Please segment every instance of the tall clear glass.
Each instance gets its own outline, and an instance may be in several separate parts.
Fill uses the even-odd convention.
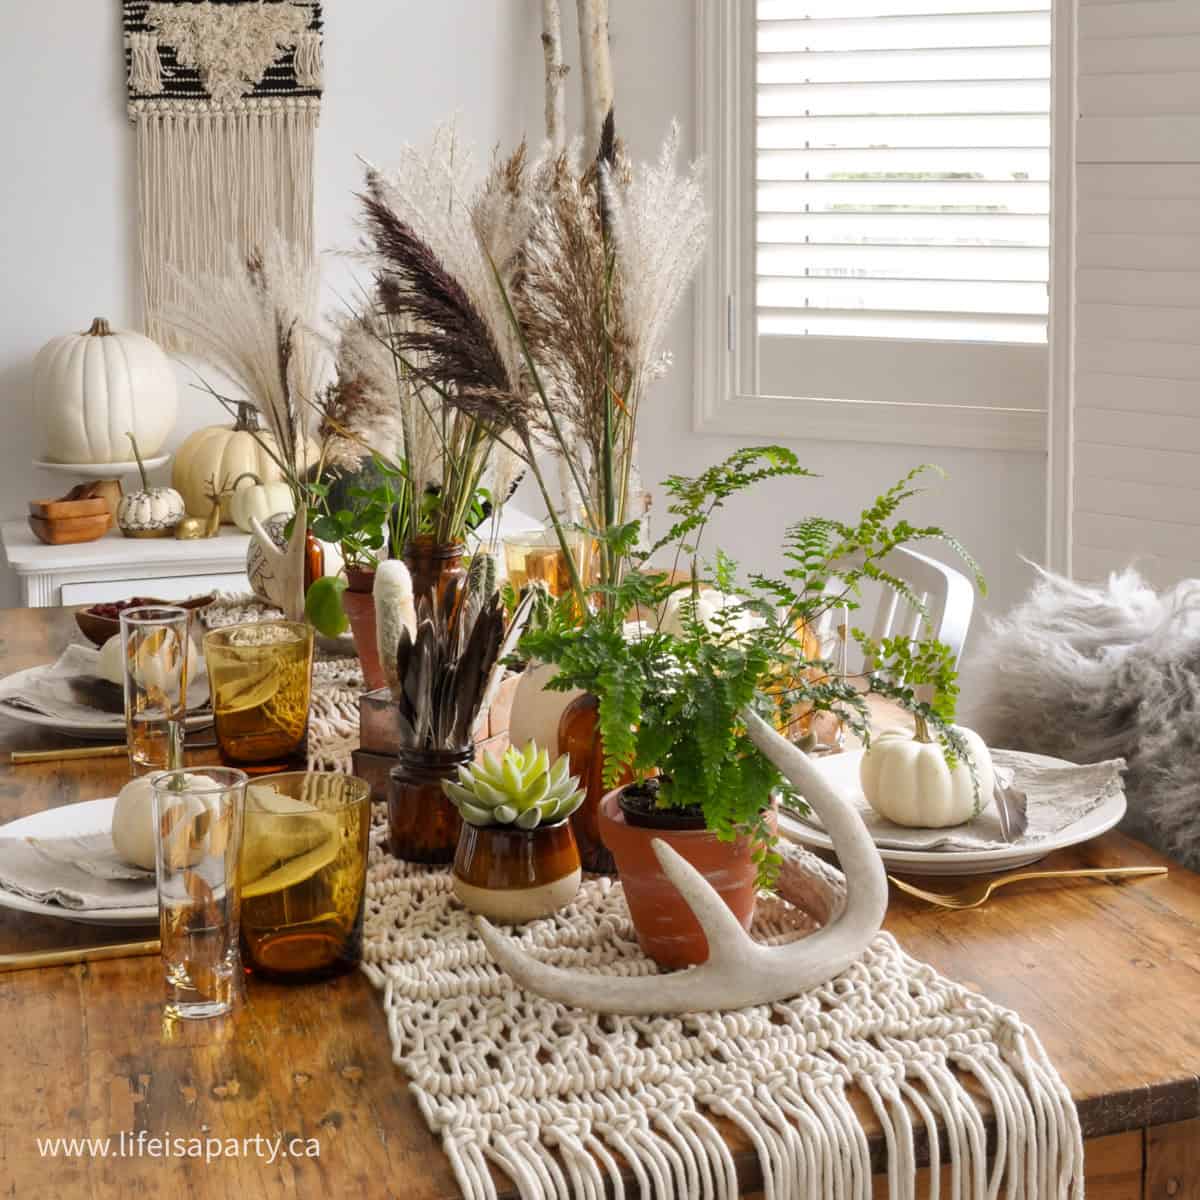
[[[182,767],[186,711],[189,657],[189,611],[175,606],[145,606],[121,611],[120,622],[124,664],[124,701],[130,768],[134,776]]]
[[[219,1016],[231,1010],[240,986],[239,926],[240,907],[239,866],[247,776],[239,770],[219,766],[162,772],[153,776],[161,951],[168,990],[166,1016],[191,1019]]]

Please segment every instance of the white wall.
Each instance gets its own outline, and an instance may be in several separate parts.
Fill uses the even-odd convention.
[[[126,117],[119,5],[113,0],[39,0],[32,4],[7,4],[5,37],[0,40],[0,161],[4,162],[0,232],[5,298],[0,329],[0,400],[5,414],[0,448],[0,516],[22,515],[28,498],[59,494],[70,481],[31,466],[43,447],[37,444],[29,402],[32,358],[48,338],[86,326],[101,313],[119,327],[139,327],[140,307],[136,244],[133,130]],[[464,135],[487,152],[494,143],[515,138],[522,81],[512,69],[516,38],[532,5],[526,0],[334,0],[327,4],[326,95],[318,139],[316,197],[318,246],[343,249],[354,243],[354,194],[362,178],[356,154],[386,163],[401,142],[423,140],[435,123],[457,113]],[[222,410],[181,376],[180,419],[170,448],[195,428],[225,420]],[[330,307],[349,292],[353,265],[331,254],[325,262]],[[0,576],[0,605],[19,603],[15,577],[5,565]]]
[[[0,54],[0,99],[8,116],[0,136],[6,170],[0,253],[6,268],[8,304],[0,332],[0,383],[10,415],[0,478],[0,513],[16,514],[31,495],[49,493],[56,484],[27,465],[35,453],[28,412],[29,363],[42,341],[104,312],[123,324],[136,318],[132,135],[124,116],[117,6],[74,0],[43,0],[14,7]],[[536,143],[542,132],[540,5],[536,0],[357,0],[327,6],[327,93],[319,138],[317,198],[319,245],[344,247],[351,241],[358,152],[384,163],[403,140],[423,140],[434,122],[458,111],[464,132],[486,152],[497,140],[508,142],[524,127]],[[950,479],[912,509],[916,519],[944,524],[979,556],[993,588],[985,607],[999,612],[1017,600],[1029,579],[1018,555],[1042,558],[1045,469],[1041,455],[896,448],[815,441],[792,446],[823,479],[777,486],[761,494],[756,510],[732,507],[716,532],[723,546],[751,566],[770,567],[785,523],[816,510],[849,517],[916,462],[932,459],[948,471]],[[612,0],[618,127],[638,159],[653,156],[672,117],[683,123],[686,149],[694,130],[694,0]],[[679,316],[670,339],[676,365],[645,406],[642,442],[644,479],[651,485],[670,472],[698,470],[736,446],[734,440],[691,432],[693,323],[690,308]],[[188,429],[220,418],[214,404],[189,389],[182,392],[186,411],[175,440]],[[346,292],[348,263],[336,259],[328,263],[329,290]],[[567,83],[572,116],[578,118],[577,71]],[[578,61],[573,24],[567,19],[568,63]],[[16,602],[13,580],[4,578],[0,601]]]

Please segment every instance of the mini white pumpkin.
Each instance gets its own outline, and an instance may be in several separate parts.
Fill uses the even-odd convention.
[[[122,860],[147,870],[156,869],[156,829],[152,781],[153,775],[145,775],[132,780],[121,789],[114,807],[111,832],[114,848]],[[173,856],[177,865],[190,865],[204,857],[205,845],[189,845],[190,821],[182,820],[175,823],[174,828],[178,831]],[[196,815],[204,809],[203,802],[197,797],[186,801],[187,815]],[[204,785],[208,782],[204,777],[184,776],[185,782],[195,778]]]
[[[978,794],[969,766],[960,760],[952,771],[947,764],[941,743],[931,737],[925,722],[918,718],[915,736],[896,730],[875,735],[861,762],[860,779],[863,792],[871,807],[880,815],[902,826],[924,828],[940,828],[965,823],[984,809],[992,801],[995,779],[990,753],[982,739],[970,729],[955,727],[966,743],[975,766]]]
[[[128,433],[141,476],[143,489],[123,495],[117,510],[117,524],[125,536],[144,537],[168,536],[186,515],[184,501],[177,491],[168,487],[150,487],[137,441],[133,433]]]
[[[47,460],[68,463],[104,463],[127,460],[126,431],[133,431],[147,455],[159,452],[175,424],[177,404],[177,380],[169,359],[154,341],[131,331],[113,331],[106,319],[97,317],[86,332],[66,334],[47,343],[37,355],[33,370],[33,399],[35,416],[44,430]]]
[[[99,650],[96,673],[99,677],[119,686],[124,686],[125,659],[121,635],[117,634],[107,640]],[[194,641],[189,636],[187,650],[187,677],[190,685],[199,678],[205,670],[204,659],[197,649]],[[143,676],[148,683],[165,676],[165,670],[159,662],[147,662],[143,668]]]
[[[283,513],[292,514],[295,510],[295,500],[290,486],[282,481],[263,482],[254,472],[246,472],[232,483],[228,500],[229,516],[240,531],[251,533],[253,517],[264,523],[273,515]],[[249,481],[246,486],[240,486],[244,481]]]
[[[232,481],[250,473],[265,483],[282,481],[283,473],[276,460],[279,456],[273,433],[261,427],[256,409],[247,402],[238,405],[238,416],[234,425],[212,426],[194,431],[175,452],[171,483],[180,492],[191,515],[206,516],[209,511],[208,495],[210,479],[223,493],[221,504],[223,522],[232,522],[232,494],[225,490]],[[316,465],[320,455],[319,443],[309,437],[305,447],[305,459],[309,465]]]

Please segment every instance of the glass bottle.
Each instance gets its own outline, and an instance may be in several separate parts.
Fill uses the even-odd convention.
[[[410,573],[412,581],[414,602],[419,604],[422,596],[426,596],[433,605],[439,605],[450,580],[456,578],[465,581],[467,570],[463,562],[466,546],[461,542],[440,543],[428,534],[410,540],[404,547],[402,558]]]
[[[454,858],[462,822],[457,809],[444,794],[441,785],[442,781],[456,779],[458,766],[470,764],[474,757],[474,745],[458,749],[400,749],[397,754],[397,765],[391,770],[388,802],[389,846],[392,855],[404,861],[432,864],[450,864]]]

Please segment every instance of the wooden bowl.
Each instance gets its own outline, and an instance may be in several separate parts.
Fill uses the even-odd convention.
[[[102,511],[94,514],[51,519],[31,514],[28,519],[29,526],[36,537],[44,543],[51,545],[61,545],[81,543],[99,539],[108,531],[114,520],[105,505]]]
[[[53,523],[61,520],[102,515],[110,512],[109,506],[104,497],[95,498],[30,500],[29,505],[30,515]]]
[[[75,616],[77,625],[83,635],[97,646],[101,646],[112,637],[121,632],[119,619],[96,614],[89,608],[76,611]],[[211,594],[180,601],[163,600],[152,598],[142,598],[145,606],[161,606],[185,608],[196,614],[212,603],[215,597]]]

